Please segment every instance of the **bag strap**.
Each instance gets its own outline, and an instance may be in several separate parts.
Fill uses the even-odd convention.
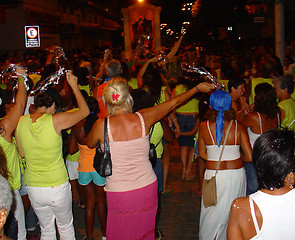
[[[219,169],[221,160],[223,153],[224,149],[229,133],[231,127],[233,122],[233,120],[231,120],[227,130],[226,133],[224,141],[221,152],[220,154],[218,163],[217,168],[215,173],[215,177]]]
[[[156,124],[152,125],[151,130],[151,132],[149,134],[149,142],[150,140],[154,129],[154,125]],[[155,145],[155,148],[160,144],[161,140]]]
[[[151,136],[153,132],[154,128],[154,123],[151,128],[151,132],[149,134],[149,141],[151,138]]]
[[[295,121],[295,118],[289,125],[287,128],[289,129]]]
[[[104,125],[104,152],[109,151],[109,142],[107,128],[107,124],[108,126],[107,122],[107,118],[105,118]]]

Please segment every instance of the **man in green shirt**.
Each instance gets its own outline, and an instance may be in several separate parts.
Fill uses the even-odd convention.
[[[280,107],[281,113],[281,128],[288,128],[293,131],[295,131],[295,102],[291,97],[292,92],[293,94],[294,88],[294,83],[293,76],[289,75],[285,76],[282,76],[278,78],[274,81],[274,85],[276,92],[277,98],[279,99],[279,103],[278,106]]]

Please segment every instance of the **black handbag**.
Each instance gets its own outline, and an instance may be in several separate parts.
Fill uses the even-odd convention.
[[[111,176],[112,174],[112,166],[110,150],[109,143],[108,135],[107,130],[107,118],[105,118],[104,127],[104,151],[103,153],[100,146],[100,142],[97,143],[96,149],[96,153],[94,157],[93,164],[94,169],[98,172],[100,176],[104,177]]]
[[[160,142],[155,145],[152,143],[150,143],[149,154],[149,159],[151,163],[153,168],[156,166],[157,161],[157,157],[156,148]],[[154,126],[153,124],[152,129],[149,135],[149,141],[153,132]]]

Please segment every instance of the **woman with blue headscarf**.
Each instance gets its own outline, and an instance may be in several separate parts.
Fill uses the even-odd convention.
[[[243,160],[248,162],[252,161],[251,158],[252,150],[246,130],[241,123],[235,120],[236,118],[234,110],[231,107],[231,96],[226,92],[221,90],[213,93],[210,97],[210,108],[206,115],[207,121],[200,123],[198,148],[199,156],[206,161],[206,170],[204,174],[204,179],[209,179],[216,174],[217,204],[206,208],[205,209],[202,198],[201,207],[200,223],[199,240],[217,240],[226,239],[226,232],[231,203],[235,198],[246,195],[246,174],[244,168],[244,164]],[[218,172],[216,171],[222,147],[227,130],[230,125],[231,120],[233,120],[225,145]],[[242,161],[240,148],[242,148],[245,155]]]

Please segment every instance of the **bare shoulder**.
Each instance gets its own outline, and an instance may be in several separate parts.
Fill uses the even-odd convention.
[[[199,128],[200,130],[206,128],[207,128],[207,123],[206,122],[208,121],[204,121],[200,123]]]
[[[253,113],[255,112],[251,113],[250,113],[246,115],[242,121],[243,125],[246,127],[250,126],[253,120],[256,120],[257,116],[257,113]]]
[[[237,122],[237,129],[238,131],[242,131],[246,132],[246,128],[242,122],[238,121]]]
[[[239,212],[240,213],[247,210],[249,206],[249,197],[240,197],[236,199],[232,202],[231,209],[231,211]]]
[[[242,231],[247,232],[251,232],[253,225],[253,221],[251,213],[250,205],[249,201],[249,197],[241,197],[234,200],[231,206],[230,215],[231,220],[233,220],[237,222],[242,230]]]

